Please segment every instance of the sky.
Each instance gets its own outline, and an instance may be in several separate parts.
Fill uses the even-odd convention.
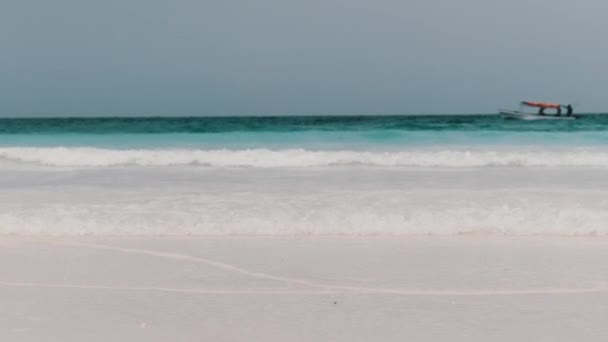
[[[497,108],[515,108],[520,100],[550,101],[575,104],[580,112],[608,112],[608,53],[606,16],[608,0],[286,0],[1,0],[0,8],[0,116],[198,115],[415,114],[495,113]]]

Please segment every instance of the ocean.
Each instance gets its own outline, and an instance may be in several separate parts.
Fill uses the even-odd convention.
[[[510,121],[495,115],[374,116],[354,116],[70,118],[0,119],[0,235],[116,235],[120,236],[207,235],[219,236],[232,235],[338,235],[342,236],[488,234],[517,235],[607,235],[608,229],[608,115],[592,114],[573,121]]]

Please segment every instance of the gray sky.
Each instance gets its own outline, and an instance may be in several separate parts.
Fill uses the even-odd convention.
[[[579,103],[578,110],[589,111],[608,111],[608,27],[605,23],[608,6],[607,0],[298,0],[102,0],[2,0],[0,4],[0,116],[105,115],[373,114],[452,113],[492,113],[499,107],[515,107],[520,99]]]

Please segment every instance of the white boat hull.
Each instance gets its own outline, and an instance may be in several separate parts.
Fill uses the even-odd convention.
[[[533,113],[528,113],[516,111],[503,110],[499,110],[499,112],[503,118],[507,119],[530,120],[574,120],[577,118],[573,116],[567,116],[561,115],[563,116],[549,115],[541,115]]]

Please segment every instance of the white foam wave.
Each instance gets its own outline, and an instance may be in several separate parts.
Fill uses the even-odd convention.
[[[308,207],[290,203],[283,205],[251,203],[238,206],[208,205],[209,210],[199,209],[194,205],[188,208],[168,208],[141,203],[131,203],[122,207],[118,205],[82,205],[50,204],[42,208],[15,210],[0,213],[0,235],[51,236],[172,236],[195,235],[218,236],[249,235],[293,236],[339,235],[350,236],[403,235],[448,235],[471,234],[514,235],[560,235],[573,236],[608,235],[608,211],[580,206],[569,207],[562,205],[552,207],[546,204],[532,205],[520,203],[461,205],[418,207],[414,210],[392,206],[385,200],[386,209],[380,206],[334,205],[324,208],[307,202]]]
[[[541,151],[525,150],[416,150],[380,152],[376,151],[315,151],[300,149],[272,150],[266,149],[230,150],[164,149],[120,150],[82,147],[78,148],[50,147],[46,148],[36,148],[14,147],[12,148],[0,148],[0,160],[38,165],[62,167],[100,167],[123,166],[167,166],[194,165],[216,167],[258,167],[263,168],[286,167],[316,167],[350,165],[383,166],[388,167],[489,167],[493,166],[542,167],[608,167],[608,150],[584,150],[580,149]]]
[[[221,191],[205,186],[197,188],[194,183],[186,187],[167,190],[163,187],[134,191],[119,190],[105,191],[96,188],[72,187],[60,195],[54,188],[42,187],[34,191],[8,190],[5,198],[22,198],[18,201],[6,201],[0,210],[0,235],[59,236],[97,235],[102,236],[132,236],[201,235],[220,236],[243,235],[300,236],[331,235],[362,236],[385,235],[447,235],[468,234],[529,235],[608,236],[608,203],[602,190],[570,188],[559,190],[549,188],[509,190],[384,190],[361,189],[357,190],[333,188],[308,193],[304,190],[307,186],[280,190],[276,187],[269,189],[254,184],[250,187],[236,186],[231,190],[224,185]]]

